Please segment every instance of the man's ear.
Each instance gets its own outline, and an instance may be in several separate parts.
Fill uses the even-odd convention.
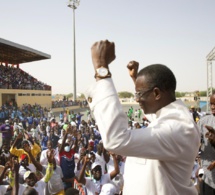
[[[161,95],[161,90],[159,88],[155,87],[153,90],[153,95],[154,93],[155,100],[160,100],[162,93]]]

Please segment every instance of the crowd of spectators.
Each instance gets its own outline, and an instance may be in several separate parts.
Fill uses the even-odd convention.
[[[107,190],[114,194],[121,194],[123,189],[123,182],[124,166],[126,157],[111,153],[104,148],[98,127],[89,110],[87,110],[87,120],[82,120],[83,114],[76,113],[67,109],[56,117],[52,112],[50,116],[48,110],[36,104],[34,105],[24,104],[20,109],[12,106],[3,105],[0,112],[6,113],[1,120],[2,145],[0,151],[0,163],[2,170],[0,190],[0,194],[11,194],[14,189],[18,190],[18,194],[22,194],[27,189],[35,188],[39,194],[78,194],[80,191],[83,194],[107,194]],[[146,126],[140,122],[135,122],[133,118],[130,118],[132,129]],[[18,182],[14,182],[16,177],[18,177]],[[10,172],[11,169],[15,171]]]
[[[82,120],[83,114],[72,111],[68,109],[62,112],[56,117],[46,109],[37,104],[33,105],[25,104],[20,108],[16,108],[13,106],[2,106],[0,113],[4,112],[7,113],[1,120],[2,145],[0,149],[0,194],[11,194],[15,190],[22,194],[27,190],[35,190],[40,194],[59,194],[87,194],[102,195],[107,194],[118,195],[123,193],[124,173],[124,166],[126,161],[126,157],[112,153],[104,148],[102,139],[97,125],[91,114],[90,110],[87,110],[87,120]],[[128,125],[129,129],[133,129],[146,128],[150,122],[144,117],[140,121],[137,112],[132,111],[132,106],[128,111]],[[194,163],[194,172],[191,178],[196,186],[198,178],[202,177],[202,172],[196,174],[199,167],[199,156]],[[15,178],[18,178],[17,183]]]
[[[85,107],[85,109],[88,105],[86,100],[81,101],[77,101],[76,99],[76,101],[70,100],[54,100],[56,101],[52,101],[52,108],[63,108],[72,106],[76,106]]]
[[[51,86],[48,85],[40,81],[39,81],[35,78],[18,67],[11,66],[7,65],[3,65],[1,62],[0,67],[0,73],[1,71],[0,78],[0,88],[3,89],[16,89],[35,90],[51,90]]]
[[[17,106],[16,102],[9,102],[11,103],[6,103],[1,106],[3,107],[0,107],[0,123],[4,122],[6,119],[10,118],[13,120],[15,119],[20,120],[25,126],[25,122],[29,120],[31,121],[36,120],[39,120],[49,113],[50,109],[49,111],[46,107],[44,108],[40,106],[42,105],[36,104],[32,105],[28,104],[27,103],[22,105],[21,107],[17,107]],[[33,122],[29,122],[31,123]]]

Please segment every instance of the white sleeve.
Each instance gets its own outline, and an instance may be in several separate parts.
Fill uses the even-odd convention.
[[[43,150],[40,157],[40,161],[41,165],[47,165],[48,163],[47,158],[45,150],[46,151],[45,149],[44,152]]]
[[[4,195],[6,193],[7,189],[9,186],[10,185],[0,185],[0,195]]]
[[[22,184],[19,184],[19,190],[18,195],[23,195],[24,192],[26,188],[27,187]]]

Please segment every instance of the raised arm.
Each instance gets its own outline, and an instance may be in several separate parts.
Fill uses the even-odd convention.
[[[14,177],[14,185],[12,189],[12,195],[18,195],[19,193],[19,168],[20,166],[17,160],[14,160],[13,163]]]
[[[80,173],[78,178],[78,182],[84,184],[85,186],[86,182],[85,175],[85,170],[87,165],[90,160],[87,156],[87,154],[84,158],[84,162]]]
[[[112,77],[109,71],[108,66],[115,58],[115,44],[112,42],[110,42],[107,40],[103,41],[95,42],[91,48],[92,59],[95,71],[95,77],[97,81],[101,79],[108,78]]]
[[[34,141],[33,141],[32,137],[30,137],[25,131],[24,133],[25,139],[30,141],[32,144],[33,145],[34,145]]]
[[[74,149],[74,151],[76,151],[78,147],[78,142],[77,131],[76,128],[73,132],[74,139],[71,144],[70,147]]]
[[[12,145],[10,150],[12,150],[14,148],[15,148],[18,142],[23,138],[23,136],[22,133],[19,133]],[[11,151],[10,152],[11,152]]]
[[[114,164],[114,170],[110,173],[110,177],[112,180],[115,176],[116,178],[116,175],[120,173],[118,163],[116,157],[117,156],[113,153],[109,153],[112,155]]]
[[[0,182],[1,184],[4,178],[4,176],[6,172],[10,167],[11,169],[11,163],[9,160],[5,165],[3,170],[0,176]]]
[[[46,170],[46,173],[44,177],[43,176],[43,181],[47,183],[51,178],[53,174],[53,166],[54,168],[53,164],[55,153],[55,152],[56,151],[52,150],[47,152],[48,166]]]
[[[19,134],[18,135],[15,140],[10,149],[10,153],[13,155],[17,156],[18,157],[23,153],[22,149],[17,149],[16,147],[18,142],[22,140],[23,137],[21,133]]]
[[[63,138],[62,143],[59,149],[59,153],[63,152],[64,147],[65,145],[65,141],[66,141],[69,129],[69,127],[68,125],[65,133],[65,134]]]
[[[108,163],[110,159],[110,157],[107,150],[104,148],[104,145],[102,151],[105,162]]]
[[[135,61],[130,61],[127,66],[128,70],[129,70],[129,74],[132,79],[135,85],[138,72],[139,64],[139,63]]]
[[[26,151],[24,152],[27,152],[30,158],[30,159],[36,168],[40,171],[42,171],[43,168],[41,164],[37,161],[36,160],[33,155],[31,151],[31,150],[30,146],[25,145],[23,149]]]

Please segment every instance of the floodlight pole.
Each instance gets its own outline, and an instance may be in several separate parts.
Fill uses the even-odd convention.
[[[76,94],[76,49],[75,34],[75,8],[76,10],[79,4],[80,4],[80,0],[69,0],[69,2],[68,7],[73,9],[73,101],[76,101],[77,97],[76,99],[77,92]]]
[[[210,107],[209,105],[210,101],[209,99],[213,92],[213,76],[212,72],[213,74],[212,67],[213,63],[215,60],[215,46],[207,56],[206,58],[207,60],[207,112],[209,111]]]

